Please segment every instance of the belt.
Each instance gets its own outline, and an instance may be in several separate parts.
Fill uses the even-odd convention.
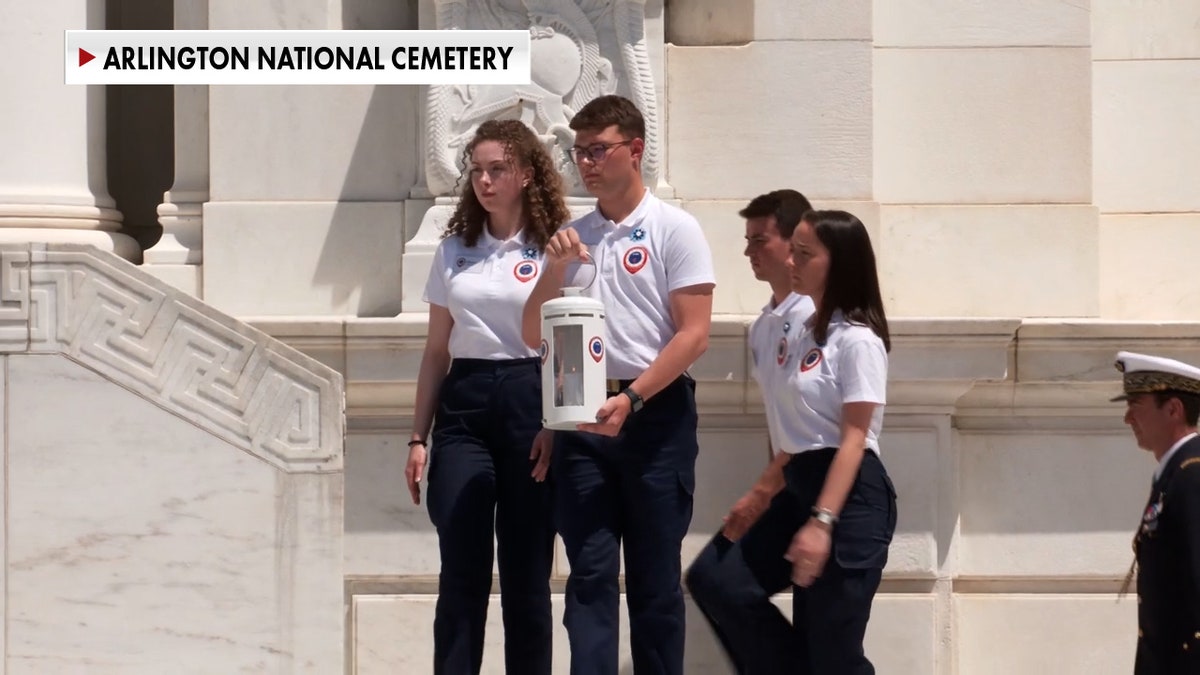
[[[630,379],[606,379],[606,392],[613,395],[619,393],[632,384],[634,380]]]
[[[540,358],[536,357],[527,357],[529,358],[503,359],[452,358],[449,371],[457,374],[497,372],[506,369],[531,366],[540,363]]]

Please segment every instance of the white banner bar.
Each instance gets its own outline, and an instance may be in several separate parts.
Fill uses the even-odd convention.
[[[515,85],[531,83],[530,33],[523,30],[431,30],[387,31],[302,30],[288,31],[133,31],[65,30],[65,84],[335,85],[366,84],[426,85],[435,84],[483,85]]]

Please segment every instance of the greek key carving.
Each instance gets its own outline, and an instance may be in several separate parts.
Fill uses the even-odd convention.
[[[344,392],[341,376],[322,364],[164,284],[117,257],[89,247],[72,245],[38,245],[0,248],[0,344],[6,351],[59,352],[235,445],[287,471],[292,472],[340,470],[342,461]]]

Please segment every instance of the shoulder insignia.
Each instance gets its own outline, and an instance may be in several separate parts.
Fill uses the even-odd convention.
[[[1200,457],[1195,457],[1185,460],[1180,466],[1180,470],[1187,468],[1190,465],[1196,464],[1200,464]]]

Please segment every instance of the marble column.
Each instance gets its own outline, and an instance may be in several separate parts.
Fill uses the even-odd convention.
[[[106,3],[102,0],[45,0],[34,3],[0,3],[0,82],[21,82],[21,94],[0,107],[0,225],[0,243],[65,242],[90,244],[136,262],[142,257],[136,240],[118,232],[122,218],[107,190],[104,86],[64,85],[64,29],[103,28]]]
[[[146,271],[194,296],[203,297],[202,278],[202,210],[209,197],[209,91],[206,85],[179,85],[174,87],[174,182],[156,211],[164,231],[159,241],[144,253],[144,264]],[[202,30],[208,27],[208,4],[206,0],[174,0],[175,28],[179,30]]]

